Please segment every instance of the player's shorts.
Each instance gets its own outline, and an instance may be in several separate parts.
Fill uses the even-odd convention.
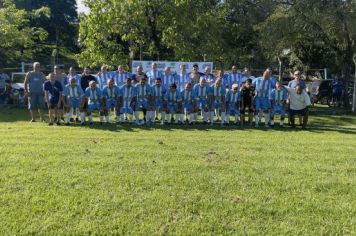
[[[68,98],[69,103],[71,108],[75,108],[74,109],[78,108],[80,103],[80,99],[78,98]]]
[[[147,109],[147,99],[138,99],[137,102],[136,106],[136,110],[143,109]]]
[[[163,106],[163,100],[161,99],[155,99],[154,104],[156,109],[157,108],[162,108]]]
[[[222,104],[221,100],[214,100],[214,102],[213,106],[215,109],[219,109],[222,108]]]
[[[173,111],[176,112],[178,111],[178,103],[176,103],[168,102],[167,107],[168,111],[171,112]]]
[[[184,110],[188,112],[192,112],[193,110],[193,104],[190,102],[184,102],[183,106]]]
[[[31,110],[39,109],[43,109],[45,108],[45,104],[44,95],[43,93],[30,93],[30,95],[28,99],[28,109]]]
[[[107,99],[106,102],[106,109],[108,109],[108,110],[113,107],[115,107],[113,108],[117,107],[117,103],[118,103],[116,99]]]
[[[279,105],[275,105],[274,104],[273,109],[270,116],[272,117],[276,114],[280,114],[281,116],[285,116],[285,112],[283,106]]]
[[[306,108],[299,110],[297,110],[289,109],[289,113],[290,117],[294,117],[295,115],[299,115],[303,116],[304,115],[308,112],[308,108],[306,106]]]
[[[239,104],[240,103],[230,104],[232,103],[227,103],[227,109],[226,111],[227,115],[240,115]]]
[[[197,99],[197,108],[200,109],[206,109],[208,104],[207,99]]]
[[[56,108],[60,109],[58,105],[59,100],[57,99],[55,100],[50,100],[48,105],[50,110],[54,109],[58,109]]]
[[[269,97],[256,97],[255,100],[255,110],[263,110],[263,111],[267,110],[271,108],[270,101],[268,98]]]
[[[123,106],[120,108],[120,114],[124,114],[126,113],[132,115],[134,112],[133,108],[131,107],[129,102],[124,102]]]
[[[89,115],[92,111],[96,110],[100,111],[101,109],[101,107],[99,103],[90,103],[92,104],[88,104],[87,112]]]

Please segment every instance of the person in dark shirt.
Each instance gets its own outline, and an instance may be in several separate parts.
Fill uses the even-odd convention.
[[[249,79],[247,79],[245,84],[242,86],[241,91],[240,111],[241,121],[241,125],[243,125],[245,120],[245,115],[246,109],[248,110],[249,124],[251,127],[252,125],[253,115],[254,111],[253,106],[253,99],[255,95],[255,88],[256,87],[252,86],[252,81],[249,77]]]
[[[62,92],[63,90],[62,85],[60,81],[56,80],[56,77],[54,73],[50,73],[47,78],[48,79],[44,84],[45,100],[48,106],[49,112],[49,116],[50,122],[49,120],[49,125],[53,125],[54,119],[56,118],[57,125],[60,125],[60,119],[58,111],[63,108],[61,107],[62,101]]]
[[[339,108],[341,99],[342,94],[343,84],[342,80],[337,77],[332,81],[332,98],[333,104],[336,108],[337,105]]]
[[[140,82],[141,78],[145,78],[147,82],[148,78],[148,77],[143,71],[143,70],[142,66],[138,66],[136,69],[136,73],[132,75],[131,79],[133,84],[134,85],[135,85]]]
[[[83,91],[85,91],[89,86],[90,81],[95,81],[97,84],[97,81],[95,77],[96,76],[91,75],[90,73],[90,69],[89,67],[85,67],[83,71],[83,73],[81,77],[80,84]]]

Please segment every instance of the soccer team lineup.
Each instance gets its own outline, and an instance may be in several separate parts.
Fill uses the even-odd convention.
[[[34,62],[32,71],[28,72],[25,78],[24,85],[32,122],[36,122],[36,111],[39,111],[41,121],[45,121],[43,111],[47,106],[49,113],[49,125],[58,124],[70,125],[79,121],[81,126],[94,125],[93,113],[97,113],[99,125],[125,123],[139,125],[167,125],[171,124],[184,125],[206,124],[211,126],[216,125],[227,126],[274,127],[276,114],[278,114],[278,126],[283,127],[287,123],[294,129],[296,125],[295,117],[299,117],[299,123],[304,130],[307,125],[311,102],[299,70],[294,71],[292,79],[286,87],[273,76],[271,70],[267,69],[258,77],[251,76],[251,72],[246,69],[239,72],[237,66],[233,65],[230,73],[226,74],[221,70],[214,75],[210,72],[210,68],[200,68],[205,72],[200,72],[198,64],[194,64],[192,70],[188,72],[184,64],[180,64],[180,69],[177,73],[173,73],[170,67],[165,67],[163,71],[158,71],[156,62],[151,64],[151,69],[145,73],[142,66],[138,66],[135,73],[126,72],[123,66],[119,65],[116,71],[108,71],[107,66],[103,65],[98,75],[92,75],[89,67],[84,67],[82,75],[77,74],[75,67],[70,67],[69,73],[65,74],[63,68],[54,65],[54,71],[46,76],[41,72],[40,63]],[[288,116],[288,122],[284,121]]]

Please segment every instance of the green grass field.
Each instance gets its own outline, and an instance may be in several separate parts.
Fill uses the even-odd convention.
[[[119,125],[86,127],[72,126],[50,127],[42,123],[28,123],[29,115],[27,111],[16,109],[0,109],[0,235],[63,234],[79,234],[184,235],[356,235],[356,117],[348,115],[336,116],[313,116],[308,130],[231,128],[201,126],[180,128],[175,126],[151,128]]]

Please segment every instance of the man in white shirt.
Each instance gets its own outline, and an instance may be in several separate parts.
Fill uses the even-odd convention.
[[[306,126],[308,121],[309,109],[308,109],[311,104],[310,98],[306,91],[301,88],[302,87],[298,85],[294,88],[286,87],[289,93],[290,97],[290,117],[292,128],[295,128],[295,116],[296,114],[301,116],[302,118],[302,129],[306,129]]]

